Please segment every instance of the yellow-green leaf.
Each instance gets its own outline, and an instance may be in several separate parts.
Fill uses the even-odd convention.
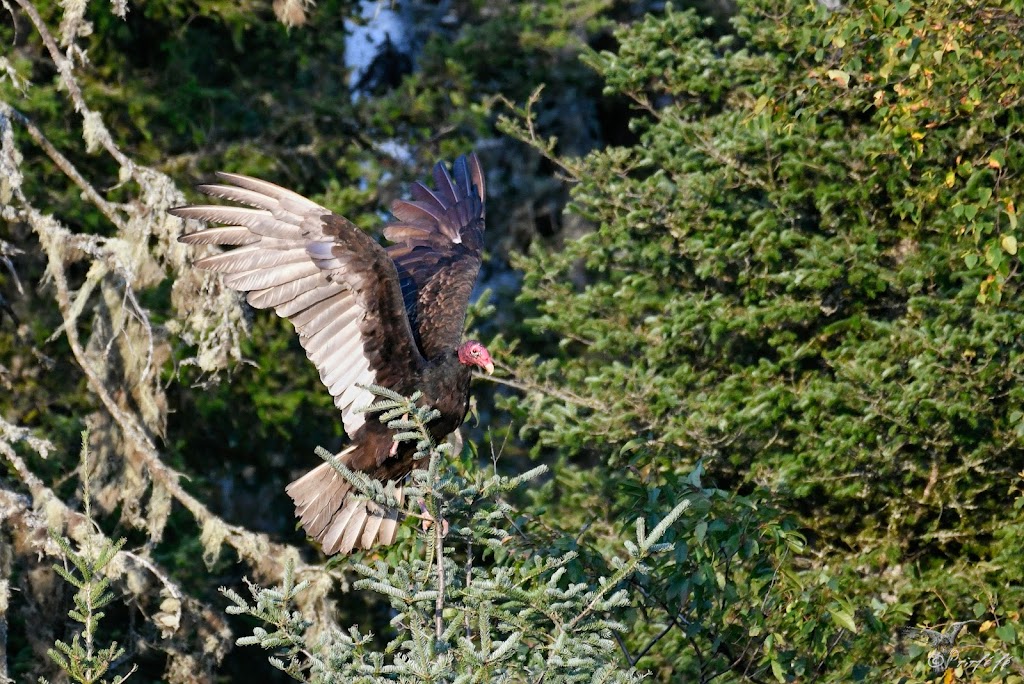
[[[826,76],[846,89],[849,85],[850,75],[847,71],[832,69],[827,71]]]
[[[853,632],[857,632],[856,624],[852,615],[844,610],[831,610],[832,621],[838,626]]]

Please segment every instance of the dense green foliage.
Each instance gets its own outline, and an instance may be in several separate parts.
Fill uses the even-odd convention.
[[[999,635],[1005,649],[1017,642],[1020,596],[1019,538],[1009,532],[1024,523],[1014,500],[1024,468],[1021,360],[1024,311],[1021,307],[1016,207],[1024,187],[1024,94],[1021,83],[1021,3],[879,3],[832,13],[811,3],[741,2],[732,33],[713,41],[697,15],[673,10],[621,30],[619,51],[586,56],[614,91],[634,99],[639,143],[560,161],[576,181],[571,210],[591,219],[599,228],[556,254],[540,251],[516,264],[527,275],[520,303],[536,308],[531,326],[562,341],[557,355],[516,364],[517,380],[534,391],[509,397],[537,448],[608,465],[602,490],[550,499],[561,513],[601,510],[609,490],[620,492],[606,523],[614,526],[628,508],[649,507],[651,486],[671,501],[679,469],[702,458],[711,476],[728,490],[759,491],[798,518],[816,553],[805,578],[820,572],[859,615],[861,632],[875,620],[931,622],[971,618],[1007,626]],[[783,622],[785,673],[805,678],[799,624]],[[846,679],[857,672],[843,654],[859,637],[836,642],[831,660]],[[689,597],[672,598],[670,582],[658,588],[671,613]],[[881,659],[877,643],[858,657]],[[675,662],[696,672],[690,653]]]
[[[55,677],[48,647],[72,657],[81,627],[64,619],[78,600],[39,556],[68,558],[93,576],[74,585],[113,587],[99,632],[126,650],[108,678],[138,666],[130,681],[263,680],[285,676],[233,640],[265,621],[243,644],[262,644],[299,678],[434,681],[506,670],[514,680],[588,673],[614,681],[648,671],[655,682],[921,681],[938,674],[963,681],[1023,680],[1020,607],[1024,600],[1024,391],[1018,209],[1024,184],[1024,2],[830,2],[742,0],[690,9],[601,1],[401,3],[412,59],[353,92],[341,57],[352,22],[375,22],[351,2],[173,0],[145,3],[10,0],[0,32],[0,267],[0,331],[0,678]],[[264,176],[317,199],[372,230],[405,182],[475,145],[488,173],[488,279],[496,299],[477,303],[472,323],[500,362],[496,386],[477,385],[469,448],[457,457],[436,448],[421,492],[429,513],[453,525],[437,559],[438,525],[420,534],[416,502],[398,544],[378,554],[327,562],[297,533],[283,485],[343,441],[340,420],[286,323],[244,311],[214,283],[195,275],[174,239],[184,227],[163,210],[187,199],[177,190],[219,168]],[[964,621],[960,659],[901,628]],[[78,478],[92,478],[94,528],[76,515]],[[76,460],[82,426],[91,426],[89,465]],[[666,547],[647,558],[645,530],[657,528]],[[445,579],[441,635],[436,634],[437,581]],[[525,490],[518,476],[538,466],[549,468]],[[1004,665],[970,666],[985,654]],[[46,541],[50,527],[74,541]]]

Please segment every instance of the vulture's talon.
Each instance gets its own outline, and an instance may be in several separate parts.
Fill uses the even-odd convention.
[[[421,529],[425,532],[429,531],[431,527],[435,524],[436,520],[430,513],[426,507],[424,502],[420,499],[419,504],[421,510],[421,514],[414,516],[420,519],[421,523],[420,522]],[[449,524],[447,520],[442,517],[442,537],[447,537],[449,530]]]

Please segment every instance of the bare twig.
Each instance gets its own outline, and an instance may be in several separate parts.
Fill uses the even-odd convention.
[[[635,665],[663,638],[675,627],[678,622],[678,613],[670,621],[659,634],[652,638],[650,642],[642,649],[630,663],[631,667]]]
[[[82,115],[84,122],[95,116],[98,121],[98,115],[88,108],[79,84],[72,75],[73,65],[64,52],[60,48],[31,0],[14,0],[29,17],[40,36],[55,66],[76,110]],[[103,128],[96,141],[124,168],[135,172],[135,163],[115,145],[107,130]]]
[[[514,388],[526,392],[536,391],[571,404],[599,411],[605,409],[599,403],[589,400],[573,393],[547,386],[527,381],[521,381],[511,378],[488,376],[479,376],[490,382]],[[499,364],[496,364],[499,368],[505,368]]]
[[[473,559],[473,550],[472,537],[470,537],[467,543],[467,551],[466,572],[465,587],[468,589],[471,585],[472,581]],[[472,639],[472,632],[470,622],[470,616],[469,611],[465,611],[464,615],[465,619],[465,630],[467,639]]]
[[[438,591],[435,603],[435,628],[436,638],[440,641],[444,632],[443,613],[445,600],[444,599],[446,588],[446,581],[444,561],[444,522],[436,519],[434,525],[435,549],[437,564],[437,578]]]
[[[32,140],[42,149],[58,169],[67,176],[100,211],[114,225],[122,232],[127,229],[127,224],[122,216],[117,212],[115,207],[99,194],[93,186],[85,179],[74,165],[52,144],[32,121],[5,102],[0,101],[0,116],[16,121],[29,135]]]

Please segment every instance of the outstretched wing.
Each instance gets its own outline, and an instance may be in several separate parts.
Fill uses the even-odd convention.
[[[442,163],[435,165],[433,176],[437,187],[434,191],[418,181],[412,185],[413,201],[395,200],[391,211],[397,219],[384,230],[385,237],[395,243],[386,250],[397,266],[407,311],[424,357],[430,359],[456,348],[461,341],[469,299],[480,268],[483,243],[485,187],[484,175],[476,153],[457,158],[450,175]]]
[[[221,173],[217,176],[228,184],[199,186],[201,192],[248,206],[188,206],[170,210],[175,216],[224,224],[179,237],[180,242],[192,244],[213,244],[239,247],[195,262],[198,267],[223,273],[225,285],[247,293],[247,301],[256,308],[270,308],[293,323],[305,350],[342,413],[346,432],[351,438],[364,422],[364,414],[355,410],[374,402],[374,395],[356,386],[374,384],[405,391],[425,362],[415,342],[405,308],[396,267],[383,248],[346,219],[297,194],[266,181],[234,174]]]

